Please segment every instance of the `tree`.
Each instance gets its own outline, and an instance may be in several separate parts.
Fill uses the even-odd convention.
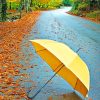
[[[6,16],[7,4],[6,0],[1,0],[2,7],[1,14],[2,21],[6,21]]]
[[[50,3],[52,6],[56,7],[60,7],[62,4],[63,0],[51,0]]]
[[[51,0],[38,0],[40,3],[45,4],[49,3]]]
[[[18,9],[20,13],[20,19],[22,16],[22,12],[23,4],[23,0],[20,0],[19,6]]]
[[[30,0],[30,6],[31,8],[33,4],[33,0]]]
[[[11,11],[12,6],[11,8],[11,6],[12,2],[16,2],[16,0],[8,0],[6,1],[10,3],[10,7],[9,7]]]
[[[70,6],[71,5],[71,1],[69,0],[63,0],[63,4],[67,6]]]

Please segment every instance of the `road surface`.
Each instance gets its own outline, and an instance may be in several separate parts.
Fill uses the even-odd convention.
[[[30,69],[26,71],[28,72],[26,73],[30,74],[30,78],[35,82],[36,86],[30,93],[30,94],[28,95],[33,96],[40,87],[54,74],[50,67],[36,54],[34,49],[32,45],[29,41],[29,40],[38,39],[49,39],[54,40],[65,43],[67,45],[74,51],[77,51],[80,47],[81,49],[78,53],[83,60],[85,61],[88,66],[90,73],[91,78],[91,82],[89,94],[89,97],[93,99],[94,100],[99,100],[100,98],[100,24],[97,24],[93,22],[74,16],[64,13],[68,10],[64,9],[58,9],[60,10],[44,11],[42,12],[37,22],[33,27],[32,30],[29,35],[26,35],[25,39],[24,39],[22,44],[28,43],[30,47],[22,46],[23,53],[24,52],[28,58],[29,56],[27,55],[31,52],[34,56],[31,61],[30,59],[29,61],[30,65],[34,66],[36,66]],[[68,93],[72,93],[74,91],[69,84],[62,79],[62,78],[57,75],[56,76],[39,94],[38,94],[34,100],[48,100],[48,97],[54,95],[59,95]],[[31,86],[31,84],[30,83],[24,84],[27,86]]]

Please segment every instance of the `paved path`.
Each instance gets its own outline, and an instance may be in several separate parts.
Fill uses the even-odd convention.
[[[29,42],[30,39],[39,39],[37,38],[46,39],[50,39],[62,42],[66,44],[75,51],[77,51],[79,47],[81,49],[78,54],[80,55],[80,56],[86,63],[87,64],[90,71],[91,79],[91,84],[89,93],[89,97],[93,99],[94,100],[99,100],[100,98],[100,25],[83,19],[78,17],[73,16],[65,13],[65,10],[63,10],[59,9],[61,10],[48,11],[42,12],[41,17],[40,15],[39,19],[36,24],[33,28],[31,32],[28,36],[27,35],[24,41],[23,39],[23,43],[28,43],[29,45],[29,47],[23,47],[23,52],[25,52],[27,56],[30,52],[34,54],[34,56],[30,62],[29,63],[35,67],[32,69],[27,70],[27,73],[32,73],[34,74],[30,74],[32,80],[35,81],[36,85],[35,89],[31,91],[30,96],[32,96],[36,91],[38,89],[54,74],[50,68],[35,52],[32,46]],[[57,75],[43,90],[41,93],[37,95],[37,97],[33,100],[47,100],[48,97],[52,95],[68,93],[70,93],[74,91],[67,82],[65,82],[62,78]],[[29,86],[31,84],[25,84]]]

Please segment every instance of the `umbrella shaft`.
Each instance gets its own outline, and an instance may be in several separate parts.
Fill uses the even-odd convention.
[[[34,99],[41,91],[49,82],[53,79],[58,72],[62,69],[64,65],[60,66],[62,67],[58,66],[57,68],[60,67],[54,75],[42,86],[36,93],[33,97],[29,97],[30,99]]]
[[[78,53],[79,52],[81,48],[80,48],[75,52]]]

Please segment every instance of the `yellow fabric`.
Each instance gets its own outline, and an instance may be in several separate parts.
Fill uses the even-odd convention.
[[[71,50],[68,46],[62,43],[57,42],[52,40],[39,39],[37,40],[31,40],[32,43],[35,48],[37,53],[48,63],[53,70],[54,70],[61,64],[65,65],[64,66],[58,74],[68,82],[74,89],[78,91],[85,96],[86,96],[87,92],[89,91],[90,79],[89,73],[88,69],[86,65],[76,53]]]

